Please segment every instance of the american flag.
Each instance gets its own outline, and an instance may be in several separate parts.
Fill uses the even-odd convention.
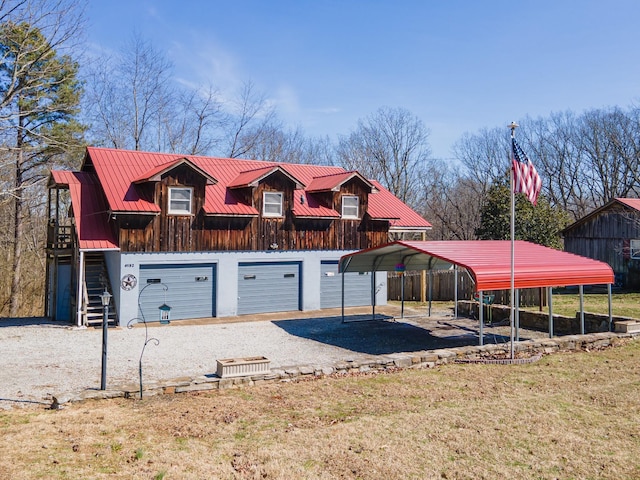
[[[524,193],[531,203],[535,205],[537,202],[537,198],[541,188],[541,180],[533,164],[517,143],[512,137],[512,163],[514,186],[513,184],[514,193]]]

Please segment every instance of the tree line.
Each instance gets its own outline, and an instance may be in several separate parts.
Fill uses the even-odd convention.
[[[216,89],[214,77],[209,85],[186,85],[178,82],[171,61],[144,38],[133,34],[118,52],[88,58],[83,53],[83,27],[86,20],[81,0],[0,0],[0,219],[3,262],[0,268],[0,315],[36,315],[42,312],[46,226],[46,181],[51,168],[79,168],[85,145],[174,153],[341,166],[377,180],[434,225],[429,239],[503,238],[509,227],[504,225],[505,205],[509,195],[510,139],[506,125],[463,135],[453,146],[453,161],[433,158],[430,147],[430,132],[423,121],[406,108],[382,105],[338,138],[308,136],[301,127],[289,127],[279,118],[277,108],[248,79],[232,96]],[[561,248],[559,229],[614,197],[639,195],[640,111],[636,106],[591,110],[577,115],[569,111],[542,118],[519,119],[518,140],[536,166],[544,183],[536,208],[518,198],[517,237]]]

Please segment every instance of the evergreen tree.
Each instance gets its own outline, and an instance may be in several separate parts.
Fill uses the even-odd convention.
[[[569,215],[561,209],[552,207],[544,195],[538,195],[537,205],[532,205],[524,195],[516,194],[515,199],[515,240],[523,240],[558,249],[562,249],[562,242],[559,233],[569,222]],[[476,235],[479,239],[488,240],[510,240],[510,187],[504,183],[497,183],[490,187],[487,194],[487,199],[481,209],[480,225],[476,230]]]
[[[19,308],[19,296],[22,265],[22,238],[25,231],[25,219],[28,215],[27,200],[48,174],[51,163],[65,154],[77,153],[83,144],[84,127],[75,118],[78,112],[82,86],[78,78],[78,64],[66,55],[60,55],[40,29],[26,22],[15,22],[8,20],[0,24],[0,133],[8,164],[12,166],[11,185],[4,188],[3,194],[11,197],[13,209],[13,246],[10,315],[17,316]]]

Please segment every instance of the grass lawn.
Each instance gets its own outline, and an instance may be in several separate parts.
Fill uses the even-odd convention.
[[[614,316],[628,317],[640,319],[640,293],[614,293],[612,296],[612,311]],[[560,291],[553,294],[553,310],[554,314],[569,316],[575,316],[579,309],[579,295],[576,293],[564,293]],[[584,308],[586,312],[608,314],[608,295],[605,293],[586,293],[584,296]],[[452,310],[454,305],[454,301],[434,301],[432,304],[432,310]],[[424,303],[405,301],[405,306],[425,308],[428,304]],[[539,311],[539,307],[520,307],[524,310]],[[397,305],[401,305],[399,301],[389,301],[390,304]],[[542,312],[548,312],[548,307],[544,306]]]
[[[640,319],[640,293],[614,293],[612,296],[612,309],[613,315]],[[554,293],[552,298],[553,302],[553,313],[570,316],[574,316],[579,309],[579,294]],[[584,294],[584,307],[585,311],[595,313],[608,314],[608,296],[606,293],[600,294]],[[542,310],[548,311],[546,307]]]
[[[0,478],[23,479],[143,478],[148,479],[335,479],[640,479],[640,417],[638,413],[640,384],[640,338],[615,348],[581,353],[552,355],[530,365],[447,365],[428,370],[405,370],[394,373],[332,377],[294,383],[279,383],[207,393],[159,396],[136,400],[118,399],[72,404],[58,411],[29,408],[0,412]]]

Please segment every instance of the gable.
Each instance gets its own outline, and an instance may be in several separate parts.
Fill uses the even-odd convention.
[[[161,181],[164,176],[170,174],[171,172],[185,167],[192,171],[197,175],[201,176],[205,180],[206,184],[213,185],[217,183],[217,180],[207,172],[203,170],[188,159],[186,158],[168,162],[168,163],[159,165],[150,169],[139,177],[132,180],[132,183],[136,183],[157,182]]]
[[[636,199],[628,199],[616,198],[586,215],[561,231],[564,238],[637,238],[640,234],[640,210],[636,206],[640,207],[640,200]]]

